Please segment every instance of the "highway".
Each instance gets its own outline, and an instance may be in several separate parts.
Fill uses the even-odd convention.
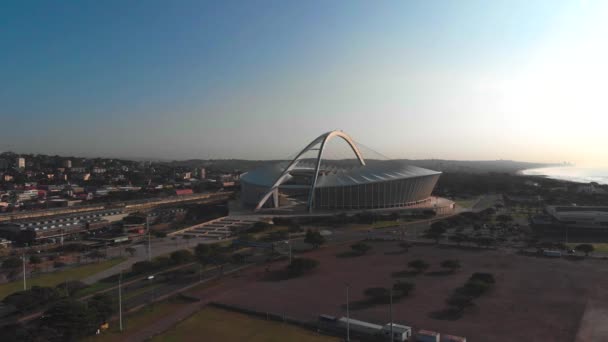
[[[223,192],[202,193],[187,195],[158,198],[101,204],[86,205],[70,207],[13,212],[0,214],[0,222],[47,217],[70,214],[80,213],[103,210],[118,209],[128,213],[130,212],[145,211],[161,206],[168,206],[187,203],[211,203],[228,200],[235,192],[229,191],[221,191]]]

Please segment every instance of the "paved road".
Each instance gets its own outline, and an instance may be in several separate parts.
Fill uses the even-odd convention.
[[[82,280],[84,282],[88,284],[92,284],[100,280],[130,269],[133,264],[140,261],[148,260],[148,245],[146,240],[141,243],[130,245],[136,249],[134,256],[130,257],[125,251],[126,246],[113,247],[106,250],[108,257],[128,256],[127,260],[110,268]],[[200,243],[214,243],[218,240],[209,240],[202,238],[195,238],[188,240],[179,238],[172,240],[168,237],[164,238],[154,238],[150,240],[152,258],[162,255],[165,255],[177,250],[194,247]]]

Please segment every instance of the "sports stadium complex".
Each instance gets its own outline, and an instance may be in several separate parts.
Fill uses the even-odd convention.
[[[290,161],[279,162],[261,167],[241,175],[241,201],[244,206],[253,208],[257,211],[267,208],[304,208],[311,213],[318,210],[328,210],[397,208],[417,206],[430,201],[430,196],[442,172],[434,171],[409,165],[402,161],[392,160],[365,159],[360,149],[350,136],[341,131],[331,131],[318,136]],[[324,158],[328,142],[334,138],[340,138],[346,143],[351,154],[350,159],[330,160]]]

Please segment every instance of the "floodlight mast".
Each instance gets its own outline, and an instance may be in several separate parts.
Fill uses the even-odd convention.
[[[365,166],[365,162],[360,151],[350,136],[342,131],[336,130],[322,134],[309,144],[290,162],[270,188],[258,203],[254,211],[259,211],[265,204],[272,195],[275,208],[279,207],[278,198],[278,189],[287,179],[290,171],[294,168],[299,160],[306,152],[318,149],[313,149],[316,145],[320,143],[316,159],[316,164],[312,182],[309,193],[307,205],[309,212],[312,212],[314,205],[314,192],[318,178],[323,153],[328,141],[336,137],[342,138],[351,148],[353,152],[362,166]]]

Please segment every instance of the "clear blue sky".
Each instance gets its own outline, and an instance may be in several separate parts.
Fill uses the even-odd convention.
[[[509,159],[540,161],[572,161],[584,164],[608,164],[608,157],[596,147],[608,143],[599,126],[606,126],[605,86],[607,47],[606,6],[601,2],[573,0],[519,1],[73,1],[4,1],[0,6],[0,150],[81,155],[175,159],[196,158],[284,158],[324,131],[342,128],[359,141],[394,158]]]

